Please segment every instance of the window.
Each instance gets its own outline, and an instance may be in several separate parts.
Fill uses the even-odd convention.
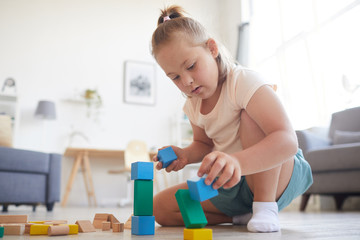
[[[315,126],[328,125],[332,113],[346,108],[360,105],[360,0],[247,0],[251,1],[249,55],[249,66],[258,70],[270,80],[278,85],[278,93],[282,100],[296,129],[301,129]]]

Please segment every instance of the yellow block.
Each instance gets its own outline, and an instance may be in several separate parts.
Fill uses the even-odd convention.
[[[34,224],[30,226],[30,235],[48,235],[48,228],[52,225],[38,224]],[[78,234],[78,225],[76,224],[59,224],[62,225],[68,225],[69,227],[69,234]]]
[[[69,234],[78,234],[78,225],[76,224],[67,224],[69,227]]]
[[[29,221],[29,223],[39,224],[43,224],[46,222],[44,221]]]
[[[200,228],[202,229],[184,229],[184,240],[212,240],[212,229]]]
[[[30,226],[30,235],[47,235],[48,233],[48,229],[50,225],[38,224],[34,224]]]

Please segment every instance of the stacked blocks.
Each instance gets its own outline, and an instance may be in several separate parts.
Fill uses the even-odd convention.
[[[177,159],[177,157],[175,153],[172,148],[173,147],[168,147],[158,151],[158,155],[157,156],[160,162],[162,162],[162,168],[165,168],[169,166],[173,161]]]
[[[207,223],[205,215],[200,202],[207,200],[218,195],[218,190],[213,189],[212,185],[205,185],[205,177],[201,178],[194,178],[187,181],[189,189],[180,189],[176,192],[175,196],[179,206],[180,211],[184,221],[185,226],[184,233],[184,240],[212,240],[212,229],[204,229]]]
[[[183,218],[184,222],[186,228],[203,228],[208,223],[201,205],[198,201],[191,199],[190,194],[188,189],[179,189],[176,193],[175,195],[181,214]]]
[[[153,215],[153,162],[136,162],[131,164],[131,179],[135,181],[134,184],[134,206],[133,210],[134,214],[131,219],[131,231],[133,235],[154,235],[155,227],[155,218]]]
[[[207,200],[218,195],[218,190],[214,189],[213,190],[212,184],[210,185],[206,185],[205,182],[205,177],[199,178],[201,177],[197,177],[187,180],[188,188],[189,188],[190,196],[193,200],[196,200],[200,202]]]

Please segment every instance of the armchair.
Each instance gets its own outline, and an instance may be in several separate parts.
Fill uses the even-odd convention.
[[[15,204],[15,205],[26,204],[33,205],[33,211],[35,211],[37,204],[45,204],[48,211],[52,211],[55,202],[59,201],[60,197],[61,160],[61,155],[57,154],[49,154],[40,152],[4,147],[0,147],[0,203],[3,207],[3,212],[8,211],[8,205]]]
[[[299,143],[299,147],[303,150],[305,158],[309,163],[312,169],[314,183],[302,196],[300,210],[305,211],[306,206],[311,194],[330,195],[334,196],[337,210],[341,210],[343,203],[348,196],[355,195],[360,195],[360,107],[357,107],[338,112],[332,114],[330,126],[327,130],[328,136],[324,136],[308,129],[309,130],[296,131]]]

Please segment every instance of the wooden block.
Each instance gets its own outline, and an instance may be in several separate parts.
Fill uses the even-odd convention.
[[[120,223],[120,222],[118,223],[113,223],[113,232],[123,232],[124,230],[124,223]]]
[[[66,220],[51,220],[47,221],[43,221],[45,222],[42,224],[51,225],[57,225],[62,224],[66,224],[69,222]]]
[[[130,229],[131,231],[131,220],[132,216],[131,215],[125,223],[124,226],[125,229]]]
[[[69,227],[69,234],[78,234],[79,231],[78,230],[79,228],[77,224],[67,224]]]
[[[153,180],[154,171],[154,167],[153,162],[135,162],[131,164],[131,180]]]
[[[191,199],[190,194],[188,189],[180,189],[176,192],[175,196],[184,222],[186,228],[203,228],[208,223],[201,205],[200,202],[195,200]]]
[[[133,212],[135,216],[152,216],[153,214],[153,181],[151,180],[135,180],[134,183],[134,199]]]
[[[79,225],[78,226],[79,232],[87,233],[90,232],[96,232],[96,230],[94,226],[93,225],[90,220],[77,220],[75,224]]]
[[[0,224],[5,223],[27,223],[28,219],[28,215],[0,215]]]
[[[28,223],[39,224],[43,224],[46,222],[44,221],[30,221]]]
[[[25,225],[23,224],[2,224],[2,225],[4,228],[4,235],[22,235],[24,233]]]
[[[110,214],[108,218],[108,220],[111,224],[111,226],[109,227],[113,228],[113,224],[116,223],[120,223],[120,221],[112,214]]]
[[[30,235],[47,235],[48,233],[48,229],[50,226],[51,225],[38,224],[34,224],[30,226]]]
[[[132,216],[132,222],[131,233],[134,235],[154,235],[155,231],[155,217],[153,216]]]
[[[108,221],[104,222],[106,221],[102,222],[102,231],[108,231],[112,228],[109,227],[111,226],[110,222],[106,222]]]
[[[24,234],[30,234],[30,229],[31,225],[35,224],[33,223],[26,223],[25,226]]]
[[[212,229],[208,229],[203,228],[199,229],[184,229],[183,236],[184,236],[184,240],[212,240]]]
[[[110,214],[104,213],[96,213],[93,222],[93,226],[97,229],[102,229],[102,222],[107,221],[108,221],[108,218]]]
[[[70,230],[69,225],[58,225],[56,226],[50,226],[48,229],[48,234],[49,236],[53,236],[68,235]]]

